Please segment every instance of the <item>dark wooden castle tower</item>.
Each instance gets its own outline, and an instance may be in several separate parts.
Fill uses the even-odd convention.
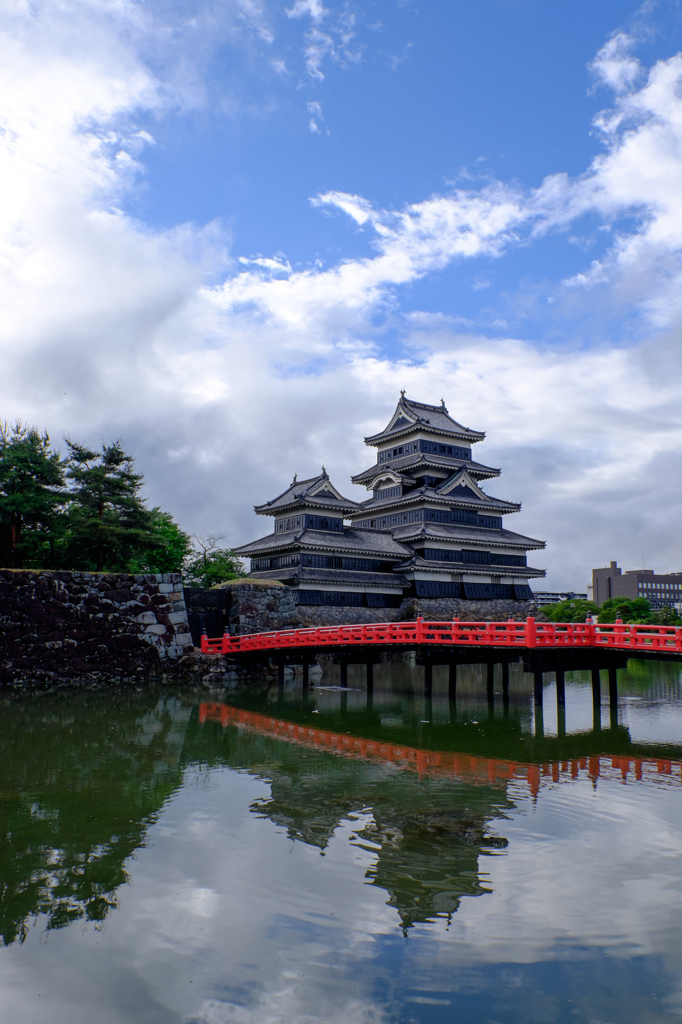
[[[251,559],[251,577],[278,580],[292,588],[300,605],[339,605],[396,608],[404,598],[525,601],[533,597],[527,580],[545,575],[544,570],[527,566],[527,551],[544,548],[545,544],[504,528],[503,516],[520,511],[520,505],[487,495],[480,482],[499,476],[501,471],[474,461],[472,449],[486,434],[464,427],[451,418],[445,405],[434,406],[408,400],[403,392],[390,422],[383,431],[364,440],[378,451],[376,464],[351,479],[371,491],[371,497],[358,503],[343,497],[332,484],[325,470],[317,477],[292,483],[280,496],[254,509],[259,514],[274,517],[274,533],[235,550]]]

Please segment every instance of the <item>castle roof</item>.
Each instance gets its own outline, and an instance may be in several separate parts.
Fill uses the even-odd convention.
[[[387,533],[353,527],[346,527],[343,532],[338,533],[309,529],[272,534],[250,543],[234,549],[235,553],[249,557],[256,557],[260,554],[275,553],[287,550],[307,550],[345,552],[353,555],[397,558],[409,556],[410,550]]]
[[[488,478],[500,476],[500,470],[472,461],[451,457],[419,452],[414,454],[398,458],[385,463],[377,463],[361,473],[351,477],[351,481],[355,484],[364,484],[369,487],[372,481],[379,475],[392,472],[403,478],[405,482],[410,482],[416,470],[424,469],[432,467],[449,471],[459,468],[466,468],[471,475],[481,478]]]
[[[254,508],[257,514],[264,515],[275,515],[291,509],[307,507],[315,507],[341,516],[344,512],[357,511],[360,506],[351,500],[346,498],[333,486],[324,467],[321,474],[314,478],[298,481],[296,476],[289,487],[281,494],[272,500]]]
[[[486,433],[472,430],[460,424],[451,417],[443,401],[439,407],[410,400],[402,393],[393,416],[384,430],[377,434],[365,438],[365,444],[375,446],[419,429],[426,432],[454,437],[474,443],[484,439]]]
[[[456,573],[465,573],[469,575],[484,575],[488,577],[493,573],[506,576],[531,578],[545,576],[545,570],[524,566],[506,566],[490,564],[455,563],[451,561],[441,561],[433,559],[424,559],[419,555],[415,553],[410,559],[395,566],[394,571],[398,573],[420,570],[425,570],[430,572],[451,574]]]
[[[417,522],[393,528],[391,532],[396,541],[402,542],[406,545],[412,545],[419,540],[434,540],[483,544],[487,547],[516,547],[524,550],[545,549],[545,541],[529,538],[509,530],[454,524],[446,524],[426,522]]]
[[[436,487],[425,485],[398,497],[386,498],[370,498],[359,506],[361,512],[380,511],[418,502],[429,501],[442,505],[469,508],[478,510],[504,513],[520,511],[520,503],[509,502],[486,495],[469,475],[466,468],[462,467]]]
[[[286,580],[289,585],[302,582],[326,584],[333,583],[338,585],[379,586],[398,590],[410,586],[406,578],[394,572],[372,572],[345,570],[338,570],[303,567],[282,568],[252,572],[250,578]]]

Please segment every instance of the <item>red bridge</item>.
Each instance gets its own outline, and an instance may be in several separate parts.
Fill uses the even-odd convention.
[[[531,649],[606,649],[682,656],[682,627],[617,623],[597,625],[589,621],[582,623],[537,623],[533,617],[523,622],[461,622],[457,620],[436,622],[419,619],[414,622],[404,622],[305,628],[231,636],[227,634],[217,639],[201,638],[201,651],[229,656],[257,652],[274,652],[288,649],[402,645],[409,647],[432,645],[455,647],[475,647]]]

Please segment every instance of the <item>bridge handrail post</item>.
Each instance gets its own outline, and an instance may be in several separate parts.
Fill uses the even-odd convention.
[[[204,628],[201,635],[200,642],[200,649],[202,653],[209,653],[209,642],[206,629]]]
[[[596,646],[596,628],[591,615],[588,612],[585,622],[585,632],[587,640],[587,645],[592,646]]]
[[[424,620],[423,616],[419,616],[416,621],[415,637],[416,643],[421,644],[423,641],[423,637],[424,631],[423,626]]]
[[[535,618],[532,616],[528,616],[525,625],[525,646],[528,648],[532,648],[536,647],[537,639],[537,635]]]

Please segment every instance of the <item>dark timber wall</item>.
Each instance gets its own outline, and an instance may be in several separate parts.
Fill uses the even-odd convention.
[[[180,574],[103,574],[80,572],[16,570],[0,569],[0,684],[47,684],[55,682],[105,682],[114,677],[124,680],[135,680],[171,667],[193,650],[188,624]]]

